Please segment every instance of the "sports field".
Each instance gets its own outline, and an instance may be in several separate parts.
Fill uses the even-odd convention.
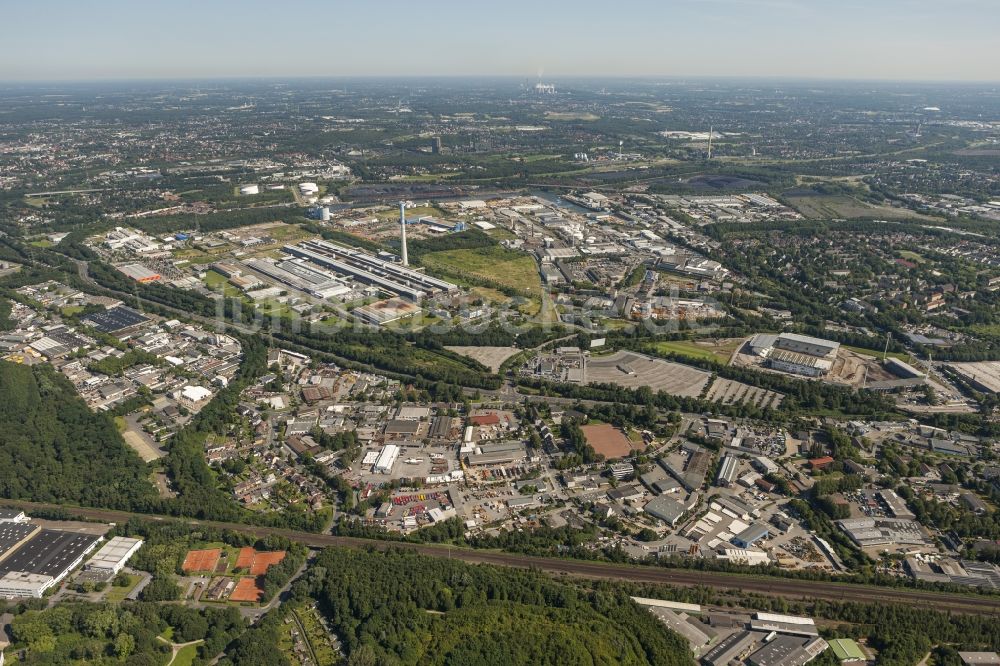
[[[618,459],[628,456],[632,450],[632,443],[621,430],[609,424],[582,425],[581,429],[588,443],[597,453],[602,455],[608,460]]]

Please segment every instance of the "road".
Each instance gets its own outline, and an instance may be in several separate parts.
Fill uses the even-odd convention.
[[[2,500],[0,505],[19,508],[29,512],[38,509],[61,509],[84,518],[120,523],[134,517],[150,520],[173,520],[185,523],[192,527],[205,526],[244,532],[260,537],[281,536],[314,548],[332,547],[389,549],[394,547],[412,550],[427,556],[456,559],[464,562],[537,569],[552,574],[586,578],[662,584],[686,587],[703,586],[718,590],[748,592],[792,600],[817,600],[895,603],[950,612],[996,615],[1000,618],[1000,596],[936,592],[823,581],[803,581],[774,577],[586,561],[532,556],[435,544],[415,544],[322,534],[278,528],[259,527],[240,524],[151,515],[101,509],[83,508],[22,501]]]

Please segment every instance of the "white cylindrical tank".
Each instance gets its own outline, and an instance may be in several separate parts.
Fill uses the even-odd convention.
[[[320,219],[323,221],[330,221],[330,208],[325,206],[320,209]]]

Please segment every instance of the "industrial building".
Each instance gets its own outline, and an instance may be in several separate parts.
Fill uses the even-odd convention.
[[[704,654],[701,660],[705,666],[728,666],[735,662],[742,662],[767,636],[765,632],[741,631],[732,634],[721,641],[710,650]]]
[[[94,556],[87,562],[87,569],[93,571],[104,574],[109,578],[119,573],[128,561],[139,549],[144,542],[140,539],[116,536],[103,545]]]
[[[277,282],[319,298],[333,298],[347,294],[352,290],[335,276],[324,271],[306,265],[302,262],[293,260],[277,262],[261,259],[254,259],[244,262],[247,267]]]
[[[803,666],[827,649],[828,645],[824,639],[818,637],[805,639],[797,636],[783,634],[770,639],[765,645],[750,655],[747,660],[751,666]]]
[[[144,265],[139,263],[132,263],[119,266],[116,268],[123,274],[138,282],[143,283],[155,282],[161,279],[161,275],[150,269]]]
[[[774,631],[780,633],[801,636],[818,636],[819,632],[813,619],[805,617],[785,615],[761,612],[756,612],[751,621],[751,629],[768,632]]]
[[[689,508],[677,500],[665,495],[661,495],[654,498],[643,507],[644,512],[664,522],[671,527],[675,526]]]
[[[0,524],[0,568],[3,568],[3,563],[10,555],[36,535],[41,529],[38,525],[21,522],[6,521]]]
[[[926,546],[930,543],[927,537],[918,524],[910,520],[867,517],[863,518],[840,520],[836,522],[840,527],[859,547],[888,546]]]
[[[470,465],[476,466],[514,463],[523,460],[526,456],[526,449],[523,443],[519,441],[509,441],[505,442],[498,442],[475,447],[474,452],[467,457]]]
[[[766,524],[758,522],[751,525],[732,538],[731,542],[735,545],[741,548],[750,548],[758,541],[769,538],[770,530]]]
[[[888,511],[894,518],[906,520],[911,520],[915,519],[915,515],[910,511],[904,501],[892,489],[884,489],[877,491],[878,498],[885,504]]]
[[[727,455],[722,458],[716,478],[716,486],[729,487],[735,478],[739,466],[739,462],[736,456],[731,455]]]
[[[0,598],[19,598],[26,597],[41,598],[45,591],[55,584],[55,580],[51,576],[21,572],[7,572],[0,579]]]
[[[390,474],[393,466],[398,458],[400,451],[400,447],[393,444],[387,444],[382,450],[373,466],[372,473],[381,474]]]
[[[315,240],[303,242],[297,245],[287,245],[283,247],[284,252],[348,276],[359,282],[377,287],[389,293],[404,297],[417,302],[429,294],[450,293],[458,290],[457,285],[429,276],[400,264],[380,258],[365,252],[326,241]]]
[[[0,535],[7,534],[6,547],[0,563],[0,596],[32,596],[39,597],[49,588],[57,584],[74,569],[81,564],[86,554],[93,550],[100,537],[93,535],[42,529],[30,523],[5,523],[0,526]],[[21,536],[17,542],[10,541]],[[26,539],[24,534],[31,534]]]
[[[28,518],[23,510],[17,509],[0,508],[0,524],[7,523],[21,523],[26,522]]]

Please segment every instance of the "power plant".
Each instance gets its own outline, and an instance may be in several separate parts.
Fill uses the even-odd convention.
[[[406,238],[406,227],[405,202],[401,201],[399,205],[400,207],[400,217],[401,239],[401,260],[403,266],[408,266],[407,241]]]

